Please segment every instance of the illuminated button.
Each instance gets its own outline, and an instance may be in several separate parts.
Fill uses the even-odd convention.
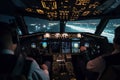
[[[76,35],[78,36],[76,37],[81,38],[81,34],[80,33]]]
[[[44,36],[44,38],[50,38],[50,34],[48,33],[47,32]]]
[[[64,38],[68,37],[68,34],[67,33],[63,33],[62,36]]]
[[[55,36],[57,38],[61,37],[60,36],[60,33],[56,33]]]

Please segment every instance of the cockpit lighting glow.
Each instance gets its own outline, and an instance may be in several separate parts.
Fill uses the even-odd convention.
[[[48,33],[47,32],[44,36],[44,38],[50,38],[50,34]]]
[[[80,33],[78,33],[77,36],[79,38],[81,38],[82,37]]]

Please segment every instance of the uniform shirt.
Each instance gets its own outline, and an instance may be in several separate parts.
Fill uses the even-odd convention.
[[[40,80],[40,78],[41,76],[42,80],[50,80],[49,75],[48,75],[43,71],[45,70],[40,69],[40,68],[36,61],[34,60],[33,60],[30,70],[30,72],[28,78],[29,80]],[[40,76],[40,77],[39,78],[39,76]],[[33,78],[34,79],[32,79],[32,78]]]
[[[86,68],[91,71],[95,72],[99,72],[100,73],[104,70],[105,66],[105,60],[101,57],[103,56],[100,56],[96,58],[87,62],[87,64]]]
[[[7,73],[5,72],[10,73],[12,71],[16,63],[17,59],[17,58],[18,57],[14,56],[14,52],[10,50],[6,49],[4,49],[0,54],[0,64],[2,64],[2,66],[0,66],[0,73]],[[28,76],[28,80],[41,80],[39,79],[46,80],[50,80],[49,75],[46,75],[44,71],[42,70],[34,59],[30,58],[26,58],[27,60],[31,60],[32,62],[30,68],[30,70]]]
[[[86,68],[91,71],[98,72],[102,72],[107,64],[108,66],[111,65],[120,65],[120,51],[119,50],[115,50],[112,52],[113,53],[107,56],[100,56],[92,60],[88,61]]]
[[[4,49],[3,51],[2,49],[2,53],[5,54],[9,54],[14,55],[14,52],[13,51],[8,49]]]

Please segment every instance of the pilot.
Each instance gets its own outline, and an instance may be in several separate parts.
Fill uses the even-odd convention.
[[[1,73],[5,74],[13,72],[15,64],[16,66],[18,59],[18,58],[22,61],[23,58],[16,57],[14,52],[17,46],[17,43],[13,43],[12,28],[11,30],[12,25],[11,27],[10,24],[2,22],[0,22],[0,28],[1,26],[0,33],[0,65],[1,63],[0,70],[0,74],[3,74]],[[26,80],[42,80],[40,79],[45,80],[50,80],[49,77],[49,75],[48,75],[42,70],[34,59],[30,58],[25,58],[26,60],[22,62],[25,63],[25,61],[30,61],[31,63],[32,64],[26,67],[30,67],[29,72],[27,77],[28,79]],[[21,69],[24,70],[26,69]]]
[[[120,26],[116,28],[115,31],[115,36],[113,42],[114,51],[110,54],[108,55],[103,55],[96,58],[92,60],[88,61],[86,68],[91,71],[100,73],[101,74],[104,70],[106,66],[115,65],[120,65]]]

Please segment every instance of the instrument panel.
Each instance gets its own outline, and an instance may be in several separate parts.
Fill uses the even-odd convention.
[[[80,39],[75,38],[77,39],[76,40],[72,39],[65,39],[67,40],[63,39],[58,39],[60,40],[56,39],[46,39],[40,40],[36,42],[31,43],[31,48],[37,48],[45,50],[47,50],[48,53],[44,53],[47,54],[64,54],[75,53],[77,53],[75,54],[80,53]]]
[[[93,56],[96,57],[94,56],[98,56],[102,54],[103,54],[106,49],[107,48],[102,45],[107,45],[108,41],[106,37],[102,36],[97,36],[93,34],[81,33],[42,33],[42,34],[34,36],[35,37],[29,37],[28,39],[32,41],[29,41],[30,48],[32,49],[36,48],[40,50],[39,51],[43,54],[51,55],[60,54],[69,54],[78,55],[76,54],[80,55],[87,54],[93,58]],[[22,39],[24,38],[21,39],[23,40],[26,38]]]

